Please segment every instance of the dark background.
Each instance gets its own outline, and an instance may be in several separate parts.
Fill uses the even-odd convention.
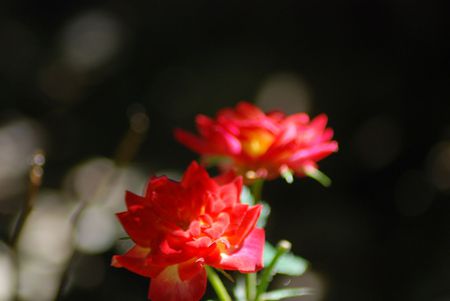
[[[93,156],[113,156],[117,145],[128,128],[127,113],[132,105],[138,103],[146,110],[150,121],[150,130],[134,161],[145,171],[164,169],[182,169],[197,156],[174,141],[172,131],[175,126],[194,130],[194,116],[199,113],[211,115],[224,106],[232,106],[240,100],[254,101],[264,83],[274,75],[286,74],[299,80],[309,92],[309,113],[313,116],[325,111],[341,150],[320,163],[320,168],[334,180],[329,189],[309,179],[300,179],[290,186],[279,180],[265,184],[263,196],[272,204],[273,214],[268,229],[268,240],[291,239],[295,252],[311,261],[311,267],[324,284],[323,300],[450,300],[450,208],[449,199],[450,177],[450,69],[449,2],[396,0],[390,1],[141,1],[4,1],[0,2],[0,122],[5,123],[18,117],[30,118],[39,125],[46,137],[47,162],[44,187],[59,188],[65,172],[80,161]],[[103,281],[94,287],[69,290],[63,300],[119,300],[144,298],[147,288],[147,280],[122,270],[108,268]],[[100,27],[100,37],[95,35],[76,41],[78,32],[85,33]],[[72,24],[87,14],[91,19],[77,27]],[[102,257],[107,268],[112,251]],[[6,222],[14,212],[3,213]],[[277,108],[277,99],[273,99],[269,106]]]

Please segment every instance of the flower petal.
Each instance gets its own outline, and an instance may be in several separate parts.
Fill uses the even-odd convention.
[[[126,254],[122,255],[117,255],[113,256],[111,265],[118,268],[122,267],[127,269],[130,271],[145,277],[152,277],[157,275],[163,268],[150,262],[147,257],[150,252],[149,248],[142,247],[138,245],[134,245]]]
[[[142,218],[135,214],[129,211],[127,211],[116,214],[122,225],[125,230],[133,241],[142,246],[149,247],[151,239],[146,233],[148,233],[146,230],[150,229],[147,224]]]
[[[214,121],[210,118],[204,115],[200,114],[196,116],[196,123],[198,131],[201,135],[202,136],[208,136],[211,130],[211,128],[214,123]]]
[[[135,206],[140,206],[144,205],[146,199],[129,191],[126,191],[125,199],[128,210]]]
[[[185,145],[189,148],[195,152],[202,153],[207,152],[208,148],[208,146],[206,142],[199,137],[181,129],[175,129],[174,133],[175,139],[179,141],[180,143]]]
[[[235,112],[241,116],[245,118],[256,118],[260,117],[261,118],[265,116],[264,112],[263,112],[257,107],[251,103],[244,101],[242,101],[237,104]]]
[[[221,254],[221,258],[220,263],[216,264],[210,264],[213,266],[220,269],[237,270],[243,273],[252,273],[260,270],[263,266],[263,253],[265,238],[265,232],[263,229],[255,228],[248,236],[244,241],[243,244],[239,250],[231,254]]]
[[[184,174],[181,183],[182,186],[186,188],[186,187],[190,187],[194,186],[199,183],[209,183],[213,182],[211,178],[209,176],[204,167],[200,166],[196,161],[193,161],[189,166],[185,173]]]
[[[197,301],[201,299],[205,292],[206,288],[206,272],[199,262],[190,262],[183,263],[181,264],[168,266],[156,277],[152,279],[149,292],[149,298],[153,301]]]
[[[296,163],[301,162],[307,160],[319,161],[321,159],[338,150],[338,145],[336,141],[331,141],[331,142],[319,144],[306,149],[303,149],[293,154],[290,159],[291,163],[295,166]]]
[[[236,231],[232,237],[229,237],[229,240],[232,245],[240,245],[242,242],[249,234],[255,226],[262,210],[262,206],[261,204],[250,207],[245,214],[244,218],[243,218],[241,223]]]

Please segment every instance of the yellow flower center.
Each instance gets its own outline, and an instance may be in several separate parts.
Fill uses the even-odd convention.
[[[274,135],[264,130],[256,130],[248,133],[247,136],[247,140],[243,141],[242,145],[244,152],[248,154],[251,158],[256,158],[264,154],[269,148],[272,144],[274,140]]]

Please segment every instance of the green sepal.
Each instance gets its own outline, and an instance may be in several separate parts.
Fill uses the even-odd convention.
[[[294,176],[292,170],[291,170],[287,168],[287,169],[284,170],[281,174],[281,175],[285,180],[288,184],[292,184],[294,181]]]
[[[314,168],[307,168],[304,172],[306,176],[307,176],[317,181],[321,184],[326,187],[328,187],[330,186],[332,182],[330,178],[325,174],[318,169]]]

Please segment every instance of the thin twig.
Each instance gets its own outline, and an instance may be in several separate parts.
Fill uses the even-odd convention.
[[[149,127],[149,119],[144,110],[140,108],[139,110],[132,113],[129,118],[129,129],[119,144],[116,151],[114,159],[117,166],[126,166],[133,159],[146,135]],[[62,275],[55,300],[61,300],[66,290],[67,284],[70,278],[70,273],[75,261],[81,254],[78,250],[74,250],[73,254],[72,254]],[[100,198],[100,195],[107,193],[105,187],[109,186],[113,186],[114,182],[119,178],[115,171],[106,176],[105,180],[101,182],[94,193],[94,199]],[[76,210],[72,217],[72,221],[75,226],[84,210],[87,206],[87,202],[80,202],[80,206]]]
[[[19,215],[15,225],[12,232],[10,244],[13,248],[15,248],[21,233],[26,221],[34,206],[36,196],[42,183],[42,180],[44,172],[45,156],[43,150],[39,150],[35,152],[32,158],[32,165],[29,172],[29,186],[27,198]]]

